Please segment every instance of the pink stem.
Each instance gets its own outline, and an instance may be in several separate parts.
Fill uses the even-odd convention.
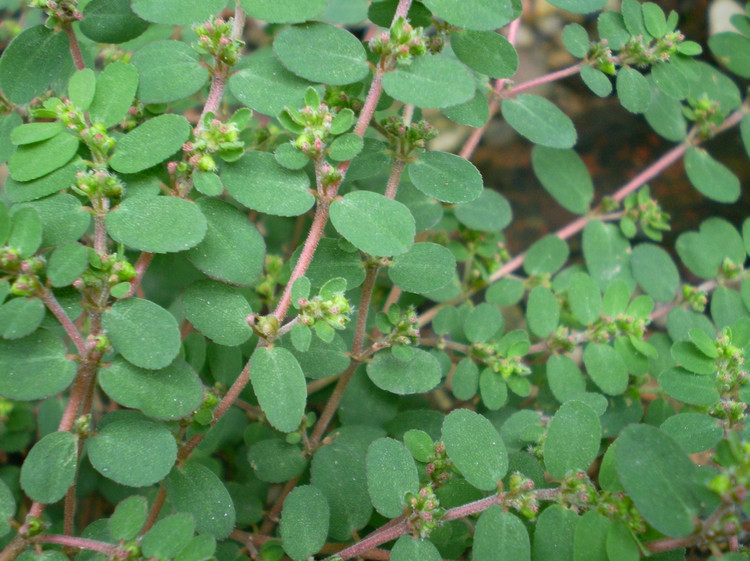
[[[84,549],[92,551],[97,551],[109,555],[113,555],[118,551],[118,546],[89,539],[65,535],[49,534],[41,534],[31,539],[35,543],[43,543],[56,544],[79,549]]]
[[[42,301],[63,327],[65,331],[72,341],[75,346],[79,356],[83,357],[86,353],[86,347],[82,335],[67,315],[58,302],[51,291],[44,287],[40,296]]]
[[[562,69],[540,77],[524,82],[513,87],[507,92],[506,96],[512,96],[520,92],[573,75],[579,73],[581,68],[585,64],[581,62],[570,67]]]
[[[65,25],[64,30],[69,39],[69,46],[76,70],[81,71],[86,68],[83,58],[79,43],[73,29],[72,25]]]

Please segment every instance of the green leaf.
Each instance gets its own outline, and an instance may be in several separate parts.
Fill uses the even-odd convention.
[[[229,85],[230,91],[240,102],[264,115],[277,116],[286,106],[293,107],[301,106],[304,93],[311,83],[294,75],[281,65],[271,49],[262,49],[253,53],[244,60],[242,69],[237,72],[230,78]]]
[[[358,530],[365,526],[370,519],[373,510],[367,488],[366,463],[365,459],[367,448],[372,441],[383,436],[385,431],[372,427],[357,426],[338,428],[339,435],[330,445],[320,448],[313,457],[311,468],[311,483],[323,492],[330,507],[330,525],[329,536],[336,540],[350,540],[353,531]]]
[[[504,26],[515,17],[511,0],[466,0],[459,4],[451,0],[426,0],[422,2],[432,11],[434,15],[458,27],[475,30],[486,31],[493,31]]]
[[[193,183],[197,191],[206,196],[216,197],[222,194],[224,190],[224,186],[221,180],[217,174],[212,172],[204,172],[196,170],[193,175]]]
[[[324,494],[319,489],[312,485],[305,485],[294,488],[284,501],[281,515],[280,530],[283,548],[294,561],[304,561],[310,556],[318,552],[325,543],[329,527],[330,508]]]
[[[105,222],[110,236],[116,241],[136,249],[153,253],[166,253],[183,251],[197,246],[206,236],[207,222],[199,207],[193,202],[175,197],[159,196],[140,196],[128,198],[106,216]]]
[[[67,77],[75,70],[69,48],[69,41],[67,35],[41,25],[36,25],[24,30],[14,38],[4,51],[0,60],[0,88],[9,101],[18,104],[24,104],[30,101],[36,96],[45,92],[51,83]]]
[[[304,375],[299,364],[290,351],[280,347],[270,348],[258,348],[253,354],[251,362],[251,382],[259,403],[269,422],[273,427],[283,432],[292,432],[298,428],[305,410],[307,393]]]
[[[205,21],[211,16],[220,12],[226,5],[226,0],[204,0],[197,2],[184,2],[184,0],[161,0],[157,3],[150,0],[131,0],[132,9],[137,15],[150,22],[165,24],[182,25]],[[174,556],[159,556],[165,558]]]
[[[607,561],[606,540],[608,533],[612,523],[607,517],[593,510],[585,513],[581,518],[575,529],[574,536],[574,561]]]
[[[465,409],[456,409],[445,417],[442,428],[442,435],[446,448],[446,452],[456,467],[470,484],[479,489],[487,491],[497,490],[497,484],[506,473],[508,466],[507,452],[501,438],[489,420],[478,414]]]
[[[305,2],[299,2],[296,0],[241,0],[241,3],[248,16],[270,23],[297,23],[304,22],[308,20],[317,19],[326,8],[327,4],[327,0],[309,0]]]
[[[18,182],[9,177],[5,181],[5,191],[12,202],[24,202],[38,199],[65,189],[75,182],[75,177],[77,172],[85,167],[80,159],[74,158],[70,163],[55,171],[35,180],[27,182]]]
[[[361,137],[355,133],[346,133],[336,138],[330,145],[328,154],[331,159],[335,161],[340,162],[351,160],[363,150],[364,143]]]
[[[553,478],[562,479],[569,471],[580,470],[586,471],[598,454],[601,436],[601,427],[598,415],[593,409],[580,401],[569,401],[562,404],[551,420],[547,433],[547,437],[543,445],[545,466]]]
[[[412,60],[411,64],[387,73],[383,78],[383,89],[390,96],[404,103],[412,104],[424,108],[443,108],[457,105],[468,101],[474,97],[475,89],[475,80],[468,68],[456,60],[443,55],[425,55]]]
[[[325,23],[314,22],[285,28],[275,38],[273,48],[281,64],[294,74],[313,82],[323,82],[330,85],[344,85],[359,81],[369,73],[365,50],[360,41],[348,31]]]
[[[13,518],[16,513],[16,501],[13,493],[5,482],[6,481],[0,480],[0,536],[4,536],[10,532],[11,528],[9,521]]]
[[[489,104],[484,94],[477,89],[473,98],[466,102],[441,109],[443,114],[455,123],[462,124],[476,128],[482,127],[489,120]]]
[[[743,303],[743,298],[738,291],[722,286],[718,286],[711,297],[711,315],[715,325],[720,330],[726,327],[731,327],[735,330],[735,323],[739,320],[748,317],[747,309]]]
[[[658,302],[670,302],[680,286],[680,279],[679,272],[670,255],[664,249],[654,244],[644,243],[636,246],[633,250],[630,260],[633,276],[645,293]]]
[[[258,151],[247,152],[239,161],[224,166],[222,170],[222,180],[229,194],[248,208],[269,214],[280,216],[297,216],[308,211],[315,202],[315,197],[308,191],[310,180],[306,173],[300,170],[294,171],[280,166],[272,154]]]
[[[682,368],[669,368],[661,373],[658,378],[659,384],[669,396],[688,404],[706,406],[712,405],[718,401],[720,397],[714,386],[714,381],[708,376],[700,374],[696,374]]]
[[[698,232],[689,232],[681,234],[678,238],[675,246],[678,254],[683,262],[692,273],[701,278],[708,279],[715,277],[722,262],[727,258],[736,264],[743,263],[745,259],[745,253],[743,240],[733,225],[720,217],[713,217],[701,222]]]
[[[585,391],[586,385],[582,372],[576,364],[570,357],[563,355],[552,355],[547,362],[546,367],[547,380],[551,391],[556,399],[562,403],[578,397]]]
[[[670,537],[681,537],[692,533],[694,529],[694,519],[698,512],[700,504],[694,493],[693,482],[696,468],[678,444],[668,436],[656,428],[646,425],[632,425],[625,428],[620,434],[615,452],[615,467],[627,494],[631,497],[640,513],[657,530]],[[671,508],[664,510],[664,504],[669,504]]]
[[[0,163],[5,163],[14,152],[16,148],[11,141],[12,135],[12,131],[22,125],[21,117],[16,113],[7,113],[9,114],[0,115]]]
[[[26,494],[33,500],[44,504],[55,503],[64,497],[69,487],[73,484],[76,473],[77,457],[77,440],[71,432],[64,431],[47,434],[32,447],[22,466],[20,477],[20,484]]]
[[[103,476],[120,484],[135,487],[149,486],[163,479],[171,470],[177,456],[177,445],[171,432],[162,424],[145,418],[135,413],[109,422],[100,429],[98,435],[88,439],[86,443],[89,459],[93,467]]]
[[[686,138],[687,132],[687,123],[682,111],[682,104],[677,100],[666,95],[656,88],[652,87],[651,103],[648,108],[644,113],[646,120],[656,133],[668,140],[675,142],[680,142]],[[652,85],[654,81],[649,81]]]
[[[417,429],[411,429],[406,432],[403,437],[405,445],[414,458],[421,462],[427,463],[434,454],[434,443],[432,438],[424,431]]]
[[[441,368],[438,360],[433,354],[415,347],[411,360],[403,361],[393,356],[392,351],[388,349],[378,352],[367,365],[367,375],[376,386],[386,391],[400,395],[424,393],[434,389],[439,383],[441,379]]]
[[[518,391],[522,384],[515,381],[521,379],[510,379],[507,383],[502,376],[491,368],[488,367],[482,370],[479,379],[479,391],[483,402],[487,409],[494,411],[499,409],[507,402],[508,396],[508,386],[510,385],[514,393],[529,395],[524,387],[522,391]]]
[[[18,251],[21,258],[27,258],[33,255],[40,247],[42,240],[42,223],[38,213],[34,208],[19,208],[15,213],[12,218],[11,226],[6,243],[8,247],[16,249]]]
[[[570,118],[551,102],[542,97],[530,94],[520,94],[514,99],[507,98],[502,101],[501,107],[502,115],[511,127],[522,136],[534,143],[551,148],[566,149],[570,148],[577,142],[577,134]]]
[[[563,29],[562,37],[563,43],[566,49],[572,55],[577,58],[581,58],[585,57],[589,50],[591,43],[588,33],[584,27],[577,23],[571,23],[566,25]]]
[[[83,9],[83,19],[80,23],[80,30],[88,38],[99,43],[123,43],[139,36],[149,27],[149,23],[136,16],[131,9],[129,0],[91,0]]]
[[[609,528],[606,539],[606,551],[608,559],[616,559],[619,561],[637,561],[641,558],[639,544],[634,537],[627,525],[620,521],[613,521]]]
[[[450,251],[444,247],[435,243],[424,242],[414,244],[407,252],[394,258],[392,266],[388,270],[388,275],[394,284],[406,292],[425,293],[441,288],[452,280],[455,272],[456,262]]]
[[[166,486],[167,498],[177,511],[191,514],[195,522],[195,528],[198,533],[210,535],[217,539],[222,539],[227,537],[234,527],[236,516],[234,504],[226,488],[219,477],[207,467],[197,462],[189,462],[183,467],[174,467],[166,479]]]
[[[427,539],[416,539],[408,535],[403,535],[395,543],[390,553],[390,559],[393,561],[410,561],[414,560],[427,561],[442,561],[442,556],[433,543]]]
[[[250,447],[247,456],[249,464],[253,469],[259,480],[271,483],[282,483],[302,474],[307,466],[307,461],[300,447],[277,438],[271,438],[257,442]]]
[[[518,56],[512,44],[504,37],[494,31],[475,31],[463,30],[451,34],[451,46],[457,57],[472,69],[493,78],[508,78],[514,75],[518,68]]]
[[[419,159],[407,167],[409,176],[415,187],[425,194],[443,202],[460,203],[471,201],[480,196],[483,190],[483,184],[481,175],[474,165],[457,155],[445,152],[435,151],[429,151],[420,155]]]
[[[567,261],[570,252],[567,243],[555,235],[547,235],[534,243],[525,254],[523,265],[524,271],[531,276],[539,276],[547,274],[553,274],[563,266]]]
[[[571,278],[568,287],[568,298],[573,315],[577,321],[584,325],[590,325],[599,318],[602,311],[602,296],[596,283],[587,273],[576,273]]]
[[[50,139],[65,129],[65,125],[60,121],[52,121],[50,122],[35,122],[21,125],[15,128],[11,131],[10,138],[11,142],[15,145],[25,145]]]
[[[31,334],[40,326],[45,314],[45,307],[41,300],[37,298],[29,298],[19,297],[11,300],[0,306],[0,337],[7,339],[19,339]]]
[[[126,116],[136,94],[138,86],[138,71],[133,65],[118,61],[114,61],[106,66],[97,78],[95,94],[89,109],[89,114],[92,121],[100,121],[107,127],[113,126]]]
[[[483,188],[480,195],[471,201],[458,204],[454,207],[454,214],[459,222],[470,229],[482,232],[498,232],[507,227],[512,222],[512,211],[509,203],[505,197],[493,190]]]
[[[496,561],[499,557],[506,561],[528,561],[532,558],[528,531],[521,520],[513,514],[506,512],[498,505],[493,505],[482,513],[476,524],[473,546],[473,561]]]
[[[688,102],[692,104],[697,102],[702,99],[707,98],[719,104],[718,111],[722,114],[727,114],[740,106],[741,102],[741,97],[739,89],[733,80],[709,64],[702,62],[696,62],[698,72],[698,76],[696,80],[690,82],[690,91],[688,97]]]
[[[415,462],[411,454],[403,444],[390,438],[383,438],[374,441],[369,447],[366,458],[368,491],[374,507],[379,513],[387,518],[395,518],[403,514],[406,503],[405,497],[406,493],[416,493],[419,489],[419,478]]]
[[[475,363],[468,358],[464,358],[456,365],[451,378],[451,390],[456,398],[462,400],[468,400],[473,398],[477,393],[479,378],[479,370]]]
[[[586,14],[598,11],[605,7],[607,3],[607,0],[550,0],[550,4],[566,11],[579,14]]]
[[[532,551],[533,559],[542,559],[546,561],[573,561],[574,547],[574,537],[575,527],[579,520],[579,516],[570,510],[556,504],[553,504],[543,510],[536,523]]]
[[[495,336],[503,327],[504,321],[502,316],[496,306],[485,302],[473,308],[465,317],[463,324],[463,330],[467,339],[473,343],[480,343],[488,340]]]
[[[660,38],[667,33],[668,29],[667,24],[666,17],[663,10],[656,4],[652,2],[646,2],[642,4],[644,24],[648,32],[655,38]]]
[[[740,182],[736,175],[728,168],[713,158],[703,149],[696,147],[690,147],[685,154],[685,171],[691,183],[697,190],[710,199],[723,203],[735,203],[740,197]]]
[[[47,277],[53,287],[61,287],[71,285],[85,271],[88,266],[88,249],[80,244],[75,242],[70,242],[55,249],[49,259],[47,270]]]
[[[249,285],[257,278],[262,269],[265,256],[265,245],[258,231],[242,212],[225,202],[216,199],[204,198],[196,202],[208,222],[208,230],[202,242],[188,252],[188,258],[196,267],[211,277],[234,284]],[[236,255],[242,255],[243,259],[238,259]]]
[[[604,344],[589,343],[584,351],[583,358],[587,372],[597,386],[605,393],[611,395],[621,395],[628,387],[628,374],[626,365],[621,356],[610,345]]]
[[[412,245],[415,232],[414,220],[407,207],[378,193],[367,191],[354,191],[331,203],[330,216],[333,225],[340,234],[360,250],[371,255],[384,256],[398,255],[407,252]]]
[[[535,174],[547,192],[565,209],[576,214],[585,214],[589,209],[594,193],[593,183],[585,164],[574,150],[563,150],[541,146],[535,146],[532,151],[532,166]]]
[[[150,43],[136,52],[132,57],[131,62],[136,68],[139,74],[138,99],[146,104],[166,103],[186,98],[200,90],[208,79],[208,72],[205,67],[200,65],[200,57],[190,46],[180,41],[167,40]]]
[[[714,447],[722,437],[723,432],[716,419],[706,414],[686,412],[674,415],[668,418],[661,424],[660,429],[675,440],[688,454],[692,454],[705,451]]]
[[[9,399],[24,401],[42,399],[59,393],[66,389],[74,379],[76,372],[76,363],[68,359],[66,354],[67,350],[63,342],[50,332],[43,330],[39,330],[34,333],[21,339],[9,341],[0,340],[0,395]]]
[[[195,523],[192,516],[186,513],[178,513],[158,521],[142,538],[141,547],[143,555],[160,559],[172,559],[190,542],[194,535]]]
[[[288,142],[278,146],[274,152],[274,157],[279,164],[284,167],[291,170],[298,170],[304,168],[311,160],[300,150],[296,148],[293,142]]]
[[[110,365],[100,370],[98,380],[103,391],[114,401],[125,407],[138,409],[148,416],[160,419],[178,419],[189,415],[201,405],[203,398],[203,386],[197,374],[188,363],[179,358],[163,369],[155,370],[139,368],[120,358],[115,358]]]
[[[35,210],[41,220],[42,226],[42,236],[41,243],[43,247],[59,245],[79,239],[87,230],[91,221],[91,216],[81,204],[77,198],[69,194],[59,194],[19,206],[14,216],[14,221],[22,209],[30,208]]]
[[[108,529],[113,538],[126,541],[134,539],[138,534],[146,520],[148,512],[148,504],[144,496],[132,495],[118,503],[114,511],[108,521]]]
[[[93,70],[89,68],[85,68],[74,73],[71,77],[68,83],[68,95],[74,106],[83,111],[88,111],[94,96],[96,84],[96,76]]]
[[[750,78],[750,56],[747,55],[750,50],[750,39],[734,32],[725,32],[719,33],[710,37],[708,43],[710,49],[719,62],[733,73],[743,78]],[[0,74],[2,74],[2,65],[0,65]],[[4,84],[0,84],[5,88]]]
[[[247,316],[252,313],[252,309],[245,297],[233,288],[225,284],[210,280],[203,280],[192,284],[185,291],[182,297],[182,302],[185,316],[193,325],[199,331],[212,340],[222,345],[233,346],[240,345],[249,339],[252,334],[252,330],[246,320]]]
[[[139,367],[151,370],[161,369],[169,365],[177,355],[181,346],[180,332],[175,318],[165,309],[151,301],[137,298],[116,301],[112,307],[102,315],[102,324],[115,350],[131,363]]]
[[[612,84],[609,77],[603,72],[591,66],[586,65],[581,67],[580,74],[582,79],[586,85],[593,93],[599,97],[607,97],[612,91]]]
[[[354,25],[362,22],[367,19],[369,1],[365,0],[330,0],[327,8],[323,14],[321,19],[330,23],[348,25]]]
[[[361,285],[365,277],[365,271],[359,254],[356,250],[352,251],[343,248],[340,239],[322,238],[319,243],[312,261],[306,272],[306,277],[310,280],[312,288],[321,288],[330,278],[342,278],[346,280],[347,288],[351,289]],[[301,252],[300,247],[292,257],[291,264],[295,268]]]
[[[673,358],[679,366],[697,374],[712,375],[716,373],[716,364],[714,359],[707,356],[703,353],[693,343],[685,341],[677,341],[672,345],[671,354]]]
[[[17,181],[28,181],[39,178],[64,166],[75,156],[79,146],[79,140],[74,136],[63,131],[49,139],[41,142],[20,146],[9,159],[8,166],[11,177]]]
[[[609,284],[615,279],[619,279],[625,282],[630,291],[636,286],[629,265],[631,248],[629,243],[615,226],[597,221],[592,221],[585,228],[583,234],[583,251],[585,263],[589,273],[596,282],[601,290],[606,290]]]
[[[652,94],[648,81],[641,73],[634,69],[629,67],[624,67],[619,70],[616,80],[617,95],[623,107],[631,113],[643,113],[648,110],[651,104]]]
[[[177,152],[188,139],[192,130],[190,125],[184,117],[174,114],[163,114],[148,120],[117,141],[110,165],[116,171],[123,173],[135,173],[151,167],[165,160]]]
[[[554,293],[548,288],[544,286],[538,286],[530,292],[527,304],[526,314],[529,330],[540,338],[545,338],[551,334],[558,326],[560,318],[560,306]]]

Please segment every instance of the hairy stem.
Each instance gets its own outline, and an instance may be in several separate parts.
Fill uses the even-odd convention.
[[[86,353],[86,349],[83,337],[79,331],[62,308],[52,292],[48,288],[43,288],[41,293],[40,298],[47,308],[52,313],[62,326],[69,337],[75,346],[79,356],[83,357]]]
[[[64,30],[69,40],[69,46],[70,50],[76,70],[80,71],[86,68],[83,58],[79,43],[72,25],[69,24],[64,26]]]

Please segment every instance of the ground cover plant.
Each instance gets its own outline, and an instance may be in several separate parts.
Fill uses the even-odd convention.
[[[623,0],[619,11],[605,10],[605,0],[550,0],[555,7],[588,17],[563,28],[563,45],[578,62],[554,73],[519,82],[516,43],[523,6],[518,0],[158,0],[34,0],[7,29],[15,36],[0,57],[0,157],[9,171],[0,200],[0,544],[2,561],[35,561],[307,559],[619,561],[683,559],[697,548],[716,559],[745,559],[750,452],[745,419],[750,396],[745,358],[750,352],[750,280],[744,267],[750,248],[750,219],[736,225],[715,215],[676,235],[674,247],[663,242],[671,218],[648,188],[666,168],[682,163],[691,185],[708,200],[736,204],[741,194],[739,178],[712,154],[712,138],[733,128],[750,151],[750,123],[743,79],[750,78],[750,16],[734,15],[734,29],[711,37],[706,50],[680,33],[678,20],[655,3]],[[674,146],[605,197],[599,194],[576,146],[578,133],[566,113],[532,87],[577,75],[597,97],[612,97]],[[531,144],[531,168],[548,196],[577,219],[511,255],[504,234],[514,215],[504,194],[488,189],[470,158],[490,119],[502,119]],[[439,132],[429,121],[439,115],[474,129],[458,155],[428,148]]]

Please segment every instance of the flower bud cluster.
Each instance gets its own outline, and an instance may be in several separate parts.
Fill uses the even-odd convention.
[[[255,287],[255,291],[264,298],[268,299],[272,298],[279,283],[283,282],[282,277],[284,261],[281,256],[272,254],[267,254],[265,260],[264,272],[259,282]]]
[[[81,278],[73,283],[73,286],[80,290],[90,287],[100,287],[104,285],[111,287],[122,282],[127,282],[135,278],[137,275],[135,268],[123,257],[117,254],[111,255],[107,254],[103,255],[98,255],[91,251],[89,253],[89,268],[82,274]]]
[[[685,40],[685,36],[678,30],[674,30],[659,38],[647,41],[641,36],[632,36],[621,49],[619,53],[622,64],[630,64],[641,67],[647,67],[652,65],[669,61],[672,56],[678,53],[679,44]]]
[[[590,335],[591,340],[597,342],[607,342],[615,338],[622,336],[628,337],[633,336],[639,339],[642,339],[651,320],[649,317],[638,317],[625,313],[621,313],[615,317],[603,316],[590,327],[588,331]]]
[[[349,88],[345,87],[330,86],[329,84],[325,90],[323,102],[330,107],[338,110],[347,108],[358,114],[364,104],[363,100],[352,93]]]
[[[646,186],[636,192],[627,196],[623,202],[624,214],[620,221],[620,228],[623,234],[629,238],[636,237],[638,226],[646,236],[655,241],[661,241],[663,236],[661,232],[670,230],[670,215],[662,210],[658,202],[650,196],[650,189]]]
[[[331,327],[339,330],[344,329],[350,319],[350,315],[352,311],[351,305],[343,293],[335,293],[332,298],[324,300],[320,295],[316,296],[310,299],[306,298],[300,298],[297,303],[300,311],[299,320],[300,323],[307,326],[312,326],[321,321],[325,322]]]
[[[93,170],[85,171],[81,170],[76,174],[76,183],[71,187],[74,191],[92,200],[101,197],[114,198],[118,198],[122,197],[124,190],[124,183],[115,175],[105,170]]]
[[[206,22],[192,27],[198,38],[198,42],[193,44],[193,48],[198,52],[202,54],[209,54],[222,63],[232,67],[238,60],[240,55],[240,51],[244,45],[243,41],[231,37],[233,22],[232,17],[227,21],[213,16]]]
[[[431,124],[424,120],[407,124],[401,116],[392,116],[381,121],[382,126],[392,147],[395,156],[399,159],[408,161],[413,158],[412,153],[416,150],[421,150],[425,148],[427,142],[437,136],[437,131]]]
[[[616,74],[616,70],[615,59],[606,39],[603,39],[597,43],[593,43],[586,57],[589,63],[595,68],[607,74],[612,75]]]
[[[617,519],[624,523],[636,534],[646,532],[645,521],[629,497],[622,492],[612,493],[608,491],[598,491],[593,483],[585,472],[579,470],[566,475],[559,488],[558,502],[563,506],[577,512],[588,510],[594,510],[610,519]]]
[[[687,285],[682,285],[682,294],[684,299],[694,311],[703,313],[708,303],[708,298],[706,293],[693,286]]]
[[[527,365],[522,362],[522,357],[518,356],[505,356],[499,352],[497,345],[492,343],[474,343],[471,347],[470,355],[474,358],[490,367],[493,371],[501,375],[504,380],[508,380],[515,377],[524,377],[531,374],[531,370]]]
[[[432,531],[441,524],[440,519],[443,515],[445,511],[440,505],[439,501],[434,492],[432,485],[428,485],[421,488],[418,493],[407,493],[406,497],[406,522],[411,531],[414,538],[423,539],[429,537]]]
[[[25,259],[21,257],[18,249],[6,245],[0,247],[0,273],[6,273],[16,278],[11,282],[10,291],[13,295],[27,297],[35,295],[41,290],[42,286],[39,280],[38,275],[45,269],[46,261],[42,256],[32,256]]]
[[[213,420],[213,411],[220,401],[217,395],[209,391],[205,391],[203,401],[201,405],[192,416],[194,423],[202,427],[209,427]]]
[[[71,101],[66,99],[55,106],[55,111],[59,120],[70,130],[76,133],[91,151],[94,159],[102,161],[106,160],[108,154],[113,148],[115,144],[115,140],[107,134],[107,129],[102,122],[95,122],[89,127],[87,124],[84,112],[73,105]]]
[[[297,148],[310,157],[315,158],[322,155],[325,143],[331,134],[332,124],[335,114],[328,105],[323,102],[316,106],[307,105],[298,112],[287,110],[289,115],[294,122],[304,128],[304,132],[298,136],[294,143]]]
[[[434,454],[428,458],[428,461],[425,467],[426,474],[429,478],[432,484],[436,487],[443,485],[448,480],[452,478],[454,465],[447,454],[445,446],[442,441],[437,441],[434,447]]]
[[[240,131],[238,125],[232,122],[224,123],[217,119],[212,119],[207,125],[197,130],[193,141],[185,142],[182,148],[188,162],[180,162],[176,167],[176,171],[183,172],[193,169],[210,172],[216,170],[217,166],[212,154],[223,151],[230,151],[244,148],[244,143],[240,138]]]
[[[392,345],[416,345],[419,341],[419,337],[418,320],[415,308],[410,306],[403,311],[397,307],[393,310],[398,312],[392,316],[390,307],[388,317],[391,327],[390,331],[386,336],[387,341]]]
[[[710,138],[715,130],[723,121],[723,116],[720,111],[720,102],[712,100],[704,93],[700,98],[696,99],[689,98],[687,101],[689,105],[683,107],[683,114],[690,120],[696,123],[700,137],[706,139]]]
[[[715,387],[722,399],[711,407],[710,413],[716,417],[728,420],[731,425],[744,421],[747,405],[739,396],[741,388],[747,384],[750,377],[750,373],[746,370],[743,349],[732,344],[732,333],[730,328],[726,327],[722,331],[715,342],[716,353],[715,362],[716,366]]]
[[[503,505],[513,508],[527,518],[531,520],[535,519],[539,511],[539,502],[534,489],[535,485],[533,481],[517,471],[510,475],[509,480],[509,489],[505,494],[503,500]]]
[[[384,31],[374,37],[369,43],[370,50],[385,60],[387,67],[394,63],[406,65],[411,63],[412,57],[424,55],[428,49],[429,40],[425,36],[423,28],[419,27],[415,28],[403,17],[399,17],[393,24],[389,31]]]
[[[82,12],[78,9],[77,0],[28,0],[29,7],[42,9],[48,14],[49,18],[45,24],[45,26],[51,29],[60,26],[68,25],[83,18]]]

